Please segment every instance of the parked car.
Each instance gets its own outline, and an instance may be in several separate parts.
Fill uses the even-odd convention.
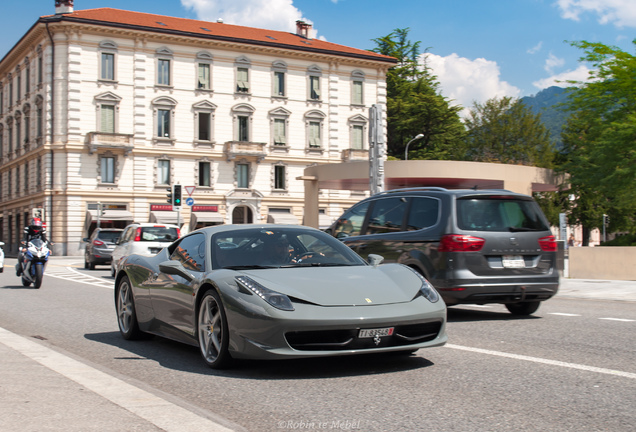
[[[0,242],[0,272],[1,274],[4,270],[4,254],[3,247],[5,243],[4,242]]]
[[[154,255],[158,253],[164,248],[180,237],[180,231],[177,225],[149,223],[133,223],[124,228],[124,230],[112,253],[111,268],[111,275],[115,277],[117,263],[123,258],[131,254]]]
[[[359,202],[343,214],[327,231],[364,257],[374,254],[384,255],[386,261],[401,263],[415,269],[432,283],[440,293],[447,305],[503,303],[512,314],[527,315],[534,313],[542,302],[554,296],[558,290],[559,276],[556,264],[556,241],[538,204],[529,196],[502,190],[449,190],[442,188],[428,187],[393,190],[375,195]]]
[[[82,239],[87,243],[85,250],[85,257],[84,268],[87,269],[94,270],[96,264],[106,265],[110,264],[112,256],[112,252],[123,231],[122,229],[106,228],[98,228],[93,231],[90,237]]]
[[[445,331],[446,307],[433,287],[416,271],[399,264],[379,265],[382,257],[370,256],[370,265],[342,243],[320,230],[302,226],[245,224],[208,227],[190,233],[153,256],[130,255],[120,263],[116,277],[114,298],[119,329],[124,339],[134,339],[146,333],[152,333],[199,347],[204,362],[213,369],[228,366],[232,359],[275,359],[331,356],[383,352],[411,353],[421,348],[443,345],[447,339]]]

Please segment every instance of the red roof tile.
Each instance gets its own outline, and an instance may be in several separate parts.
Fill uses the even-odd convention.
[[[99,9],[78,10],[68,14],[44,16],[40,19],[100,23],[104,25],[119,27],[138,27],[145,30],[167,33],[185,33],[195,36],[219,40],[224,40],[252,44],[283,47],[289,49],[305,51],[321,52],[341,56],[362,58],[395,64],[397,60],[391,57],[364,50],[315,39],[307,39],[293,33],[233,25],[229,24],[203,21],[108,8],[97,8]]]

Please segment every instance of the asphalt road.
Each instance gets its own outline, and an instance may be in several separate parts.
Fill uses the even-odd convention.
[[[114,308],[112,280],[106,266],[90,271],[83,270],[80,259],[57,258],[49,267],[40,290],[22,287],[8,260],[5,272],[0,275],[0,339],[0,355],[8,362],[32,364],[18,356],[25,354],[36,360],[45,354],[18,353],[2,340],[30,341],[75,363],[69,372],[44,373],[34,385],[24,385],[29,401],[47,400],[47,392],[56,387],[49,382],[70,376],[82,364],[105,379],[117,378],[107,386],[86,384],[83,400],[71,400],[65,413],[44,413],[36,425],[32,411],[1,395],[3,389],[17,389],[9,368],[0,366],[0,429],[5,430],[83,430],[118,431],[197,430],[183,425],[163,426],[161,415],[119,406],[135,398],[117,398],[127,391],[142,391],[163,403],[164,414],[174,412],[212,421],[221,430],[273,431],[296,430],[432,431],[633,431],[636,417],[636,302],[558,297],[546,302],[532,318],[515,318],[501,306],[449,308],[448,346],[419,351],[410,357],[387,355],[267,362],[241,362],[229,371],[213,371],[203,365],[197,349],[156,337],[136,342],[123,341],[118,332]],[[36,426],[47,420],[47,427]]]

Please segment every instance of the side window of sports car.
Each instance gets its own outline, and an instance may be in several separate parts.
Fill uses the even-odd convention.
[[[186,237],[180,242],[171,254],[170,259],[173,260],[180,261],[186,269],[199,272],[205,271],[205,235],[201,234],[195,234]]]

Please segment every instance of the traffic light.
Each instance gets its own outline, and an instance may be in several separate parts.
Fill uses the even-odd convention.
[[[172,197],[173,197],[172,190],[172,186],[171,186],[167,188],[166,187],[167,195],[166,193],[167,198],[166,202],[170,203],[168,204],[173,204]]]
[[[174,207],[181,207],[182,205],[182,185],[178,184],[174,184],[176,185],[173,185],[172,198],[173,202],[172,203]]]
[[[604,214],[603,217],[603,222],[605,226],[609,226],[610,222],[610,218],[609,215]]]

